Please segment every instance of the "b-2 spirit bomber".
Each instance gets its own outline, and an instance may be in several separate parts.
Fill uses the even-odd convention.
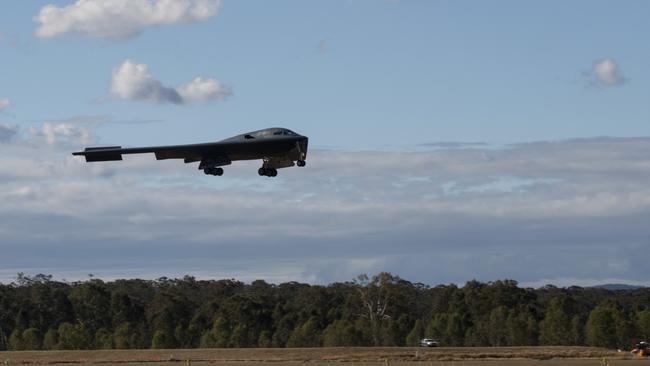
[[[72,152],[76,156],[84,156],[87,162],[121,161],[124,154],[131,154],[154,153],[157,160],[172,159],[183,159],[185,163],[200,162],[198,168],[208,175],[221,176],[224,172],[222,166],[230,165],[233,161],[262,159],[262,165],[257,172],[261,176],[276,177],[277,169],[295,166],[304,167],[308,148],[308,137],[300,135],[288,129],[282,128],[269,128],[239,135],[216,142],[183,145],[125,148],[120,146],[98,147],[90,147],[78,152]]]

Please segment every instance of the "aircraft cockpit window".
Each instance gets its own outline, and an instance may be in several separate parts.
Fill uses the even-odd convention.
[[[272,134],[274,135],[283,135],[283,131],[277,131]]]
[[[290,136],[297,136],[297,134],[290,130],[284,130],[284,134]]]

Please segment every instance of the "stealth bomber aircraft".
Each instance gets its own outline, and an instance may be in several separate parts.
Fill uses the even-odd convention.
[[[224,172],[222,166],[230,165],[233,161],[262,159],[262,165],[258,171],[260,176],[276,177],[277,169],[295,166],[304,167],[308,148],[308,138],[285,128],[270,128],[239,135],[216,142],[196,144],[147,147],[125,148],[118,146],[86,148],[82,151],[72,153],[76,156],[84,156],[87,162],[121,161],[124,154],[154,153],[157,160],[172,159],[183,159],[185,163],[200,162],[198,168],[208,175],[221,176]]]

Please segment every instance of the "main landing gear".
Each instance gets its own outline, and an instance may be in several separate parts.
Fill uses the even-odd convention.
[[[273,177],[277,176],[277,170],[274,168],[267,168],[261,167],[263,168],[259,168],[258,173],[260,176],[264,176]]]
[[[276,168],[266,167],[265,164],[266,166],[268,162],[269,161],[265,160],[264,165],[258,170],[258,174],[261,176],[273,177],[277,176],[277,170]],[[278,165],[280,168],[285,167],[293,166],[293,162],[289,161],[283,161]],[[307,163],[303,160],[297,160],[295,164],[299,167],[304,167]]]
[[[209,167],[204,169],[204,172],[206,175],[221,176],[223,173],[224,172],[222,168],[218,167]]]

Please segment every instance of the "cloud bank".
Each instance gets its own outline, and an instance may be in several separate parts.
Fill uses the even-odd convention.
[[[223,100],[232,95],[230,87],[222,86],[216,79],[201,77],[196,77],[191,81],[175,87],[169,87],[164,85],[150,74],[147,64],[138,64],[130,60],[127,60],[113,70],[110,90],[112,95],[125,99],[137,101],[144,101],[162,104],[168,103],[175,104],[186,104],[196,102],[203,102]]]
[[[648,251],[650,212],[650,138],[605,138],[519,144],[500,149],[478,145],[417,151],[387,152],[311,151],[306,168],[282,169],[276,179],[261,179],[256,172],[260,162],[240,162],[227,167],[223,178],[208,177],[179,161],[155,161],[153,156],[127,156],[124,161],[90,164],[69,154],[82,146],[83,138],[73,138],[64,143],[42,144],[31,139],[47,139],[45,130],[56,131],[57,139],[84,134],[67,132],[66,127],[42,127],[41,134],[26,134],[23,139],[5,146],[0,161],[0,252],[0,276],[9,279],[17,272],[45,272],[70,279],[83,278],[88,272],[107,278],[138,276],[148,278],[189,274],[204,277],[264,278],[275,281],[297,280],[313,282],[345,281],[362,272],[391,271],[411,280],[432,284],[510,278],[526,283],[554,282],[564,284],[567,278],[575,279],[573,284],[594,284],[614,278],[637,283],[647,283],[646,262],[634,253]]]
[[[42,138],[49,145],[63,144],[69,146],[85,145],[90,144],[93,140],[88,129],[81,128],[69,123],[58,123],[44,122],[41,127],[32,126],[29,130],[30,134],[33,138]]]
[[[123,38],[133,37],[143,31],[147,27],[197,22],[206,20],[216,15],[220,4],[220,0],[77,0],[75,3],[61,7],[51,4],[42,7],[33,20],[38,23],[36,35],[42,38],[51,38],[67,33],[77,33],[85,36],[94,37]]]
[[[8,142],[14,138],[17,135],[18,131],[18,126],[12,125],[0,124],[0,143],[4,143]]]

